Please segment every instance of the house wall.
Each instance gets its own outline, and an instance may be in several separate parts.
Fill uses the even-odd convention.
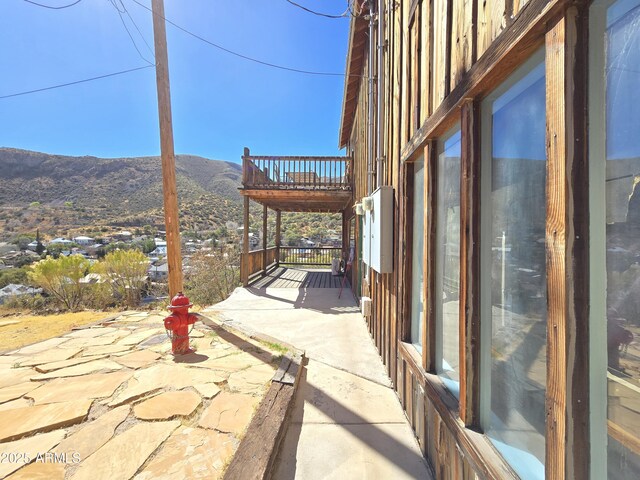
[[[362,283],[361,295],[373,298],[373,315],[365,320],[425,456],[429,459],[438,479],[519,478],[516,472],[484,434],[482,420],[480,266],[480,196],[481,140],[480,101],[544,46],[546,97],[547,160],[546,177],[546,236],[547,308],[544,476],[549,479],[587,479],[592,475],[590,451],[588,190],[586,97],[587,83],[588,3],[547,0],[401,0],[386,3],[385,22],[383,150],[386,168],[375,175],[394,188],[394,273],[378,274],[357,261]],[[460,322],[460,398],[453,396],[436,372],[435,231],[437,140],[458,123],[462,131],[461,173]],[[424,248],[424,283],[422,353],[410,344],[411,312],[412,204],[414,163],[421,158],[425,161]],[[367,195],[367,156],[368,134],[368,78],[362,77],[347,146],[355,161],[355,202]],[[361,75],[368,73],[367,42]]]

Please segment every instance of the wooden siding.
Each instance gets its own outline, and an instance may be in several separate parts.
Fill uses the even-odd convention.
[[[553,92],[547,107],[564,105],[564,109],[553,110],[549,146],[549,187],[547,203],[555,209],[547,224],[550,322],[549,353],[546,478],[551,479],[581,479],[589,477],[587,376],[588,370],[588,330],[577,330],[577,320],[588,314],[588,282],[575,280],[588,274],[588,229],[586,207],[578,215],[576,205],[587,205],[585,152],[586,118],[573,112],[584,112],[586,88],[586,5],[570,6],[565,0],[404,0],[388,2],[384,17],[383,135],[382,146],[385,168],[379,180],[394,187],[394,269],[389,275],[368,270],[357,257],[354,270],[362,279],[360,295],[373,299],[372,315],[366,321],[371,334],[420,445],[439,479],[518,478],[481,432],[480,415],[480,320],[479,297],[480,208],[479,175],[480,168],[479,102],[541,46],[547,44],[547,81]],[[435,373],[434,263],[437,138],[459,122],[462,129],[460,319],[460,401],[451,396]],[[407,342],[410,336],[413,220],[413,162],[422,156],[425,162],[424,332],[422,357]],[[344,109],[341,134],[354,161],[354,201],[372,193],[367,191],[368,145],[376,140],[368,137],[368,82],[363,77],[357,87],[350,83],[349,110]],[[351,40],[349,56],[357,58],[360,74],[368,75],[368,41],[375,41],[359,23],[360,37]],[[356,239],[359,235],[360,222],[356,222]]]

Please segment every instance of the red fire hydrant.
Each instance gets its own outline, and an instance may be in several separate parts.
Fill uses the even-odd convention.
[[[164,319],[164,325],[168,335],[172,342],[172,351],[173,355],[190,353],[194,350],[189,349],[189,327],[197,321],[198,317],[188,311],[193,305],[183,293],[179,292],[171,301],[171,305],[167,307],[172,313]]]

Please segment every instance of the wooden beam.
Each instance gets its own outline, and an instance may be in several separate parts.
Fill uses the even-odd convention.
[[[248,266],[249,258],[249,226],[250,221],[249,212],[249,204],[250,200],[248,196],[244,196],[244,206],[243,219],[244,223],[243,234],[243,252],[241,266],[241,275],[243,284],[245,287],[248,285],[249,275],[249,264]]]
[[[547,186],[546,256],[547,260],[547,322],[546,464],[546,479],[563,479],[590,478],[589,409],[589,248],[588,158],[586,142],[587,134],[587,83],[588,3],[568,8],[564,16],[551,23],[546,36]]]
[[[170,298],[183,290],[181,248],[175,166],[174,141],[173,136],[168,60],[163,0],[153,0],[152,5],[155,54],[156,62],[156,77],[158,104],[161,148],[165,226],[166,230],[169,289]]]
[[[263,207],[263,218],[262,235],[263,239],[262,243],[263,247],[263,254],[262,252],[263,260],[263,274],[266,275],[267,265],[267,238],[268,232],[267,227],[268,213],[268,209],[265,204]]]
[[[480,332],[480,168],[480,164],[479,103],[470,100],[464,103],[461,112],[461,207],[460,229],[461,233],[460,256],[459,327],[460,365],[460,417],[466,427],[480,428]]]
[[[436,234],[437,188],[437,143],[434,139],[426,144],[424,151],[424,225],[423,282],[423,296],[424,300],[423,317],[424,326],[423,335],[422,368],[428,372],[436,372],[436,305],[437,299],[436,288]]]
[[[276,214],[276,225],[275,235],[276,257],[276,262],[279,267],[280,262],[280,258],[281,236],[281,211],[277,209]]]

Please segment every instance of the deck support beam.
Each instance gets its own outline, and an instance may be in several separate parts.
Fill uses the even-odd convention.
[[[244,287],[248,286],[248,277],[249,243],[249,204],[250,198],[245,196],[244,199],[244,217],[243,240],[243,252],[241,258],[241,279]]]
[[[262,253],[262,257],[263,275],[266,275],[267,269],[267,236],[268,232],[267,229],[268,209],[266,205],[263,205],[263,222],[262,235],[263,239],[262,244],[263,248]]]
[[[276,263],[279,268],[280,265],[280,258],[281,236],[281,211],[277,210],[276,213],[275,239],[276,255]]]

